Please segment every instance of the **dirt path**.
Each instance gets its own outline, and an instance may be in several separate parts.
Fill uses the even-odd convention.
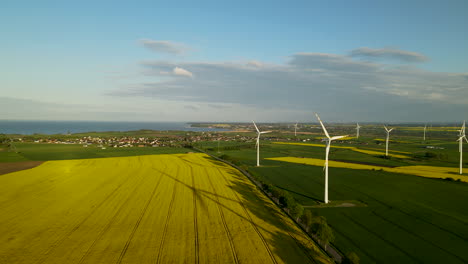
[[[9,173],[22,170],[34,168],[34,167],[38,166],[44,162],[45,161],[23,161],[21,162],[10,162],[0,163],[0,175]]]

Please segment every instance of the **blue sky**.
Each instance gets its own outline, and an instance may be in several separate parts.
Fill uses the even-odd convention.
[[[2,32],[0,70],[0,119],[91,120],[186,121],[247,121],[253,118],[264,121],[310,120],[315,110],[331,121],[422,121],[454,121],[468,117],[468,54],[468,37],[466,33],[468,2],[464,1],[254,1],[127,1],[4,1],[0,10],[0,28]]]

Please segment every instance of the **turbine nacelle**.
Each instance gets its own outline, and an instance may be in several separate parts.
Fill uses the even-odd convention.
[[[388,129],[384,124],[384,127],[387,132],[388,133],[389,133],[395,128]]]

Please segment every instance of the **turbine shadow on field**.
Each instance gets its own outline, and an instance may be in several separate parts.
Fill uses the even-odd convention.
[[[231,175],[233,180],[229,181],[229,187],[235,192],[240,195],[239,199],[248,212],[265,222],[266,226],[271,225],[277,228],[280,232],[272,232],[260,227],[261,229],[270,233],[272,238],[267,242],[274,247],[273,248],[276,256],[279,256],[284,262],[299,263],[304,260],[304,254],[313,264],[322,254],[315,244],[307,238],[308,245],[305,245],[303,241],[299,240],[295,237],[304,236],[298,228],[293,228],[295,224],[268,199],[263,193],[256,191],[256,187],[243,175],[237,170],[221,162],[210,157],[203,157],[210,162],[220,167]],[[292,260],[293,255],[303,257]]]
[[[298,192],[285,188],[284,188],[280,186],[276,186],[277,188],[282,189],[291,193],[293,193],[300,196],[313,200],[318,203],[322,203],[324,201],[322,200],[317,198],[304,194]]]

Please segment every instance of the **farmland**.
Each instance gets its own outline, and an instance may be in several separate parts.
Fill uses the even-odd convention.
[[[335,232],[336,238],[333,244],[343,253],[356,252],[362,263],[466,263],[468,259],[468,204],[463,201],[468,200],[468,184],[454,179],[466,181],[468,168],[465,162],[465,175],[458,175],[458,147],[454,141],[434,139],[424,143],[406,136],[398,136],[390,147],[390,153],[399,154],[405,157],[384,158],[379,154],[384,152],[384,147],[379,142],[366,137],[357,142],[333,143],[331,150],[329,194],[332,203],[349,202],[357,205],[349,207],[322,207],[324,182],[323,172],[324,144],[318,142],[310,143],[290,142],[286,144],[271,143],[267,141],[261,141],[261,167],[255,167],[256,152],[254,148],[243,147],[236,149],[231,146],[225,150],[221,144],[219,155],[226,155],[240,163],[248,166],[249,172],[259,179],[268,181],[280,189],[288,191],[302,205],[325,217]],[[422,147],[433,145],[441,148],[429,150]],[[355,149],[375,151],[380,153],[360,151]]]
[[[202,154],[170,154],[103,158],[48,161],[37,167],[0,176],[0,203],[3,211],[0,217],[0,263],[165,263],[174,262],[197,263],[329,263],[328,259],[302,231],[250,182],[237,171]]]

